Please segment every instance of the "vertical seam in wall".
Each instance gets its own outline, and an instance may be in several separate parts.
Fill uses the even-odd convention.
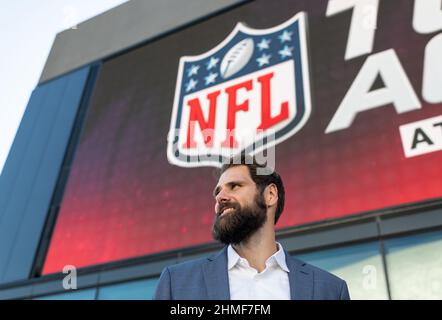
[[[97,274],[97,278],[95,287],[95,291],[94,300],[99,300],[99,289],[101,278],[100,280],[101,276],[101,271],[102,273],[101,269]]]
[[[381,220],[381,219],[378,215],[376,218],[376,222],[379,238],[379,249],[381,254],[383,269],[385,277],[386,284],[388,297],[389,300],[392,300],[390,282],[390,278],[389,276],[387,264],[385,247],[382,235]]]

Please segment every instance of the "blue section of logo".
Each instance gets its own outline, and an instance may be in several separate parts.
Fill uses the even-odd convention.
[[[212,86],[219,84],[225,81],[234,79],[256,71],[265,68],[275,65],[293,58],[299,50],[299,35],[298,24],[296,21],[294,24],[278,32],[258,36],[252,35],[239,31],[231,41],[224,47],[210,56],[198,61],[188,62],[184,63],[184,69],[182,82],[181,93],[184,95],[205,89]],[[253,54],[247,65],[235,75],[227,79],[223,79],[220,74],[220,65],[223,58],[231,48],[241,41],[248,38],[253,40],[254,46]]]

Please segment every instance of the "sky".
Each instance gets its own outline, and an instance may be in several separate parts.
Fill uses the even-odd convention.
[[[129,0],[30,0],[10,1],[0,0],[0,7],[0,175],[2,170],[30,96],[40,77],[54,40],[57,33],[75,26],[75,25],[121,4]]]

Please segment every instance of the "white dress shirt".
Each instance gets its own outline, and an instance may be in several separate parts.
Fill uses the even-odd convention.
[[[259,274],[257,270],[250,266],[247,260],[239,256],[231,245],[228,246],[228,270],[230,294],[231,300],[290,300],[290,287],[288,274],[289,272],[286,262],[285,254],[281,245],[277,243],[279,250],[266,260],[266,268]]]

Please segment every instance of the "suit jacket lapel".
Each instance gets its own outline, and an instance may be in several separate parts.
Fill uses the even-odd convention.
[[[312,272],[305,267],[306,263],[292,257],[285,251],[287,265],[290,271],[289,274],[289,278],[291,297],[292,300],[308,300],[313,299],[313,276]]]
[[[224,249],[214,256],[208,258],[208,260],[203,265],[203,271],[204,279],[209,300],[230,300],[230,295],[228,275],[227,258],[227,247],[224,247]]]
[[[230,294],[227,263],[227,245],[224,249],[214,256],[208,258],[208,260],[203,265],[203,271],[204,279],[208,296],[207,298],[213,300],[230,300]],[[306,263],[292,257],[285,251],[287,265],[290,271],[289,274],[290,291],[292,300],[308,300],[313,299],[313,276],[312,271],[306,268]]]

